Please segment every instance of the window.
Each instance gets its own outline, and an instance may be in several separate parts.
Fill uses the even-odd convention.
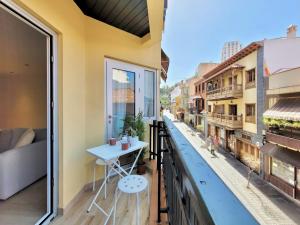
[[[197,95],[197,86],[195,86],[195,92]]]
[[[294,185],[294,167],[291,165],[287,163],[281,161],[275,158],[272,158],[272,162],[271,171],[272,175],[276,175],[275,176],[280,178],[288,183],[292,185]]]
[[[199,92],[201,92],[202,94],[202,92],[200,84],[199,83],[198,88]]]
[[[256,71],[255,68],[247,71],[246,72],[246,88],[251,88],[255,87],[255,83],[256,75],[255,76]]]
[[[155,115],[155,76],[155,72],[151,71],[145,70],[144,77],[144,116],[147,117],[154,117]]]
[[[202,92],[205,92],[205,83],[202,83]]]
[[[215,110],[215,113],[220,114],[224,114],[225,112],[225,105],[223,104],[221,105],[215,105],[214,109],[215,108],[214,112]]]
[[[255,108],[255,104],[246,104],[246,116],[245,121],[251,123],[255,123],[255,119],[256,119],[255,117],[256,113]]]
[[[212,108],[211,105],[208,105],[208,112],[209,112],[213,111],[210,109]]]

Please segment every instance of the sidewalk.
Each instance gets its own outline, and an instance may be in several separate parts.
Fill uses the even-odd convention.
[[[260,224],[281,225],[285,225],[300,224],[300,206],[287,197],[282,194],[266,182],[253,173],[251,177],[251,183],[249,188],[247,188],[247,184],[248,168],[229,154],[226,152],[216,152],[216,156],[214,156],[207,150],[203,139],[198,136],[199,135],[184,123],[180,122],[176,122],[175,125],[199,153],[207,162],[230,189],[234,193],[250,212],[256,218]]]

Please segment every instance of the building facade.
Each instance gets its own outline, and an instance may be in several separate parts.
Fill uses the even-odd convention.
[[[205,96],[206,90],[204,81],[203,76],[205,74],[214,68],[218,65],[218,63],[214,63],[210,62],[211,63],[200,63],[197,68],[196,72],[196,76],[191,80],[190,85],[190,102],[189,100],[190,106],[190,112],[192,123],[193,126],[204,135],[205,133],[206,123],[205,114],[206,116],[205,105]]]
[[[299,64],[296,59],[300,57],[300,39],[287,37],[256,42],[252,43],[205,75],[207,107],[208,115],[208,136],[217,136],[219,140],[219,145],[233,154],[245,164],[258,173],[263,174],[264,171],[262,167],[263,161],[260,149],[263,144],[263,136],[262,132],[264,128],[262,118],[266,103],[265,93],[267,82],[266,75],[281,68],[288,68]]]
[[[287,194],[296,199],[300,200],[300,118],[300,67],[296,68],[288,69],[270,75],[268,83],[267,96],[267,109],[263,116],[263,119],[266,126],[266,133],[265,131],[266,142],[261,151],[264,156],[264,178],[272,184]]]
[[[238,41],[232,41],[228,42],[225,42],[223,48],[222,47],[221,58],[221,62],[223,62],[235,54],[242,49],[242,46],[240,42]]]

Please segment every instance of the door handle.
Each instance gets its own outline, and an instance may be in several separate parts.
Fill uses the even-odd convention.
[[[113,117],[110,115],[107,117],[110,119]]]

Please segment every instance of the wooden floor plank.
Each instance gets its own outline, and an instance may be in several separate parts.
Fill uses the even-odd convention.
[[[86,211],[96,192],[86,191],[81,197],[78,201],[65,215],[57,217],[51,224],[54,225],[96,225],[103,224],[106,218],[103,214],[94,207],[90,213],[87,213]],[[116,219],[116,225],[134,225],[136,220],[136,200],[135,196],[131,195],[128,203],[128,195],[122,194],[118,201]],[[116,177],[111,180],[107,189],[107,198],[105,201],[102,194],[99,198],[98,203],[108,212],[111,206],[112,208],[114,196],[114,191],[117,184],[118,178]],[[141,225],[149,225],[149,205],[147,199],[147,191],[140,194],[140,201]],[[149,184],[151,185],[150,175],[146,173],[145,177],[149,180]],[[112,217],[111,217],[108,224],[111,225],[112,223]]]
[[[151,192],[150,209],[150,214],[149,225],[157,225],[157,215],[158,209],[157,211],[158,203],[158,197],[157,199],[158,193],[158,187],[157,162],[156,160],[152,160],[151,162],[152,174],[151,180],[152,180]],[[162,176],[161,179],[161,207],[164,208],[166,207],[166,199],[163,181]],[[168,224],[168,221],[167,214],[161,214],[161,223],[158,224]]]

